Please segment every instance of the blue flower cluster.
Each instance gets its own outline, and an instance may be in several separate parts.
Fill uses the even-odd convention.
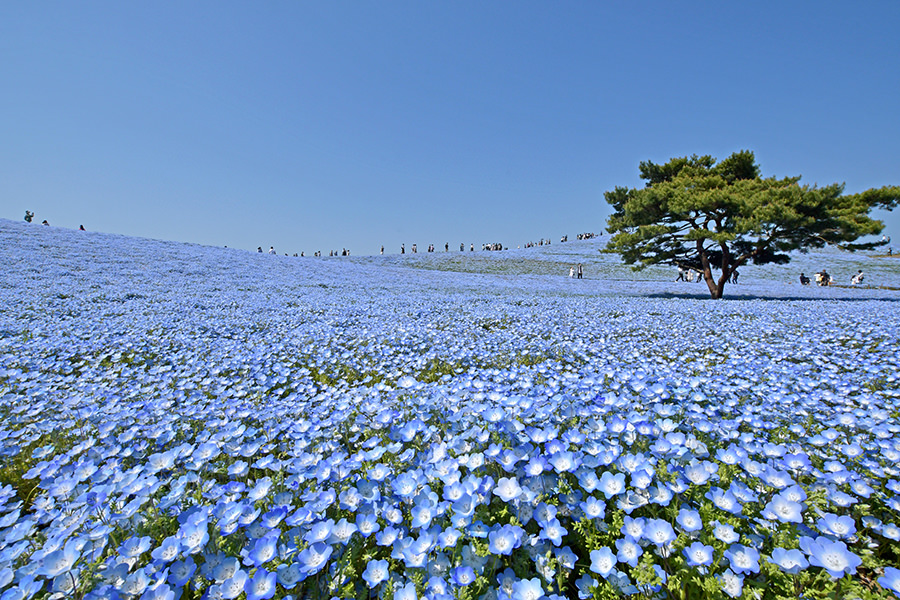
[[[739,301],[717,302],[560,291],[551,280],[417,270],[365,261],[298,260],[233,251],[0,223],[0,322],[0,600],[67,597],[135,599],[406,598],[510,600],[655,595],[674,589],[704,597],[796,597],[811,589],[900,594],[900,388],[896,360],[900,346],[900,315],[890,301]]]

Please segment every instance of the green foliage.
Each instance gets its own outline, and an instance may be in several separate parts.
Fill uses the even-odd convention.
[[[605,251],[620,254],[625,262],[639,269],[655,264],[677,265],[701,271],[713,298],[721,298],[725,284],[739,267],[748,264],[785,263],[790,261],[789,252],[832,244],[848,250],[873,249],[884,242],[855,244],[859,238],[881,232],[884,224],[867,216],[873,208],[893,209],[900,199],[900,186],[890,186],[844,196],[842,183],[819,187],[799,184],[800,177],[762,178],[752,152],[743,150],[719,162],[709,156],[675,158],[660,166],[649,161],[640,163],[641,178],[647,182],[646,187],[633,189],[618,187],[605,194],[606,201],[615,209],[608,221],[608,231],[614,235]],[[712,275],[713,268],[722,271],[717,280]]]

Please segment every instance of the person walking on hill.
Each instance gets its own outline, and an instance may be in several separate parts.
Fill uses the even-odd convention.
[[[577,271],[576,269],[577,275],[577,279],[582,279],[583,277],[583,266],[580,262],[577,266]]]

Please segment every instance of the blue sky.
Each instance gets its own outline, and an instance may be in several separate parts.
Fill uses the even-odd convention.
[[[846,182],[847,193],[900,182],[900,2],[632,2],[334,2],[239,2],[5,2],[0,13],[0,216],[20,220],[27,208],[53,225],[249,249],[274,245],[279,253],[349,248],[355,255],[398,251],[398,246],[498,242],[514,247],[528,241],[602,230],[609,212],[602,193],[618,185],[639,186],[638,163],[697,153],[723,158],[736,150],[753,149],[764,175],[802,175],[804,183]],[[900,214],[885,213],[888,234],[900,237]]]

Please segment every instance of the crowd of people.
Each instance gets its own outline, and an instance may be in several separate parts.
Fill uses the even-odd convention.
[[[694,268],[677,265],[678,275],[675,281],[692,282],[703,282],[703,274]],[[813,275],[817,286],[828,286],[834,283],[832,276],[824,269]],[[568,273],[570,278],[583,279],[583,264],[571,265]],[[506,249],[501,242],[482,243],[481,251],[500,251]],[[864,272],[860,269],[850,278],[850,286],[856,286],[862,284],[864,277]],[[552,244],[550,238],[542,238],[536,242],[527,242],[523,248],[530,248]],[[328,257],[346,257],[351,255],[350,250],[343,247],[341,251],[333,250],[329,252]],[[576,240],[589,240],[598,236],[594,233],[577,233]],[[812,280],[801,271],[799,278],[801,285],[810,285]],[[24,220],[29,223],[33,222],[35,213],[26,210]],[[735,270],[731,274],[730,283],[734,284],[738,283],[739,272]],[[435,252],[435,245],[430,243],[427,247],[427,252],[431,253]],[[400,254],[406,254],[406,248],[405,243],[400,245]],[[411,253],[418,253],[417,243],[411,246]],[[273,245],[269,247],[268,254],[277,255]],[[315,251],[312,257],[323,257],[322,251]],[[293,253],[294,257],[305,257],[305,252]],[[465,252],[465,243],[460,243],[459,252]],[[449,252],[449,242],[444,243],[444,252]],[[470,253],[475,251],[474,243],[470,243],[469,248]],[[568,242],[568,235],[561,236],[561,242]],[[45,218],[41,225],[50,226],[49,222]],[[385,249],[383,244],[380,248],[380,255],[384,254]],[[259,246],[256,253],[263,253],[263,248]],[[80,225],[78,230],[85,231],[84,225]],[[882,241],[890,242],[890,238],[885,237]]]
[[[816,285],[821,286],[828,286],[834,284],[834,279],[824,268],[822,270],[814,274]],[[851,276],[850,281],[850,286],[856,286],[862,284],[865,276],[862,270],[858,269],[856,273]],[[809,277],[804,274],[806,273],[801,272],[799,277],[801,285],[810,285],[811,281]]]

